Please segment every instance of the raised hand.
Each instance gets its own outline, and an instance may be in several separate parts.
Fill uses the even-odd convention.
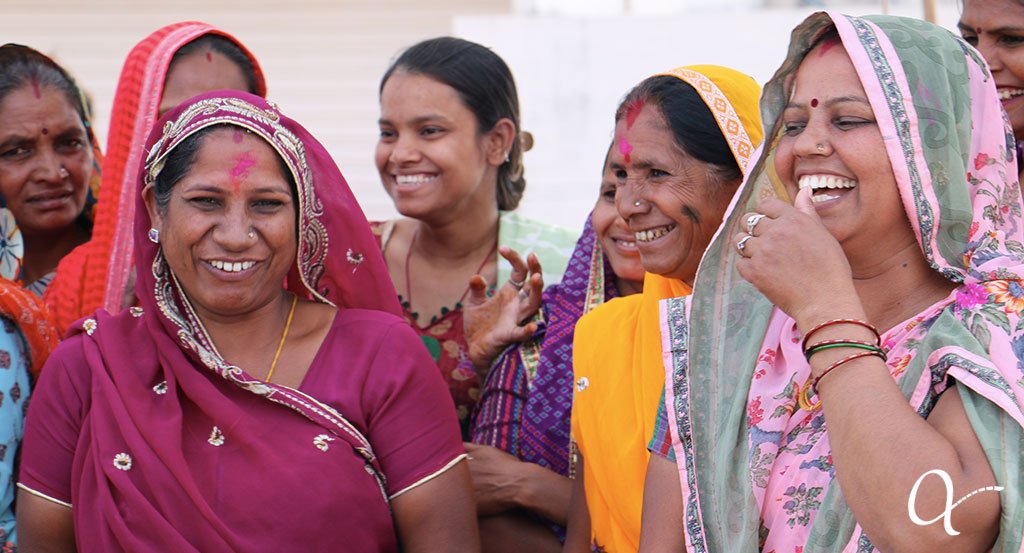
[[[792,206],[776,198],[767,198],[758,204],[757,213],[747,213],[743,220],[748,228],[732,237],[741,257],[736,266],[741,276],[752,284],[779,308],[798,321],[810,311],[841,297],[856,297],[850,266],[842,247],[825,226],[817,213],[811,200],[811,189],[805,188],[798,193]]]
[[[491,297],[487,296],[488,284],[482,275],[474,275],[470,280],[470,294],[463,309],[464,331],[468,346],[469,358],[482,380],[493,361],[508,345],[528,339],[537,331],[537,324],[529,321],[540,307],[543,287],[540,261],[532,252],[525,263],[517,252],[503,245],[499,250],[500,255],[510,262],[512,269],[510,277]]]

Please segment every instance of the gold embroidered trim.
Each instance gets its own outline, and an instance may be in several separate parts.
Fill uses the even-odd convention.
[[[403,489],[395,493],[388,497],[389,501],[413,489],[422,485],[446,472],[453,467],[460,461],[461,461],[469,456],[464,453],[457,456],[439,470],[431,474]]]
[[[17,482],[17,487],[33,495],[68,508],[72,508],[72,504],[55,498],[33,489],[27,486],[20,482]]]

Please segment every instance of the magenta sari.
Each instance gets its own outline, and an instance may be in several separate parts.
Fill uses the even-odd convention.
[[[165,155],[188,136],[211,125],[228,124],[244,128],[270,143],[290,168],[298,189],[298,255],[285,287],[303,297],[338,307],[334,323],[298,389],[259,381],[221,356],[164,260],[160,247],[145,238],[151,223],[139,193],[135,211],[136,291],[142,305],[114,315],[103,312],[75,324],[68,338],[51,357],[29,411],[20,485],[25,491],[73,507],[76,540],[81,551],[332,551],[340,544],[351,551],[398,551],[388,500],[448,469],[464,455],[445,387],[417,336],[399,317],[395,292],[362,212],[332,159],[311,135],[263,99],[242,92],[221,91],[195,98],[166,115],[147,140],[148,159],[138,186],[161,169]]]

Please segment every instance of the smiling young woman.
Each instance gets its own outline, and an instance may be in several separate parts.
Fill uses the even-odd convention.
[[[559,282],[576,238],[571,232],[513,214],[525,190],[522,154],[531,145],[520,127],[518,97],[510,69],[497,54],[478,44],[448,36],[421,42],[404,51],[385,73],[380,84],[379,140],[374,157],[382,182],[402,218],[374,225],[390,274],[400,294],[404,315],[430,350],[451,391],[457,413],[467,439],[469,416],[480,394],[480,376],[469,361],[463,326],[463,304],[470,294],[469,279],[480,273],[491,286],[503,284],[512,273],[499,259],[500,246],[537,256],[544,271],[543,282],[550,285]]]
[[[478,547],[469,475],[447,393],[420,342],[399,316],[396,297],[367,221],[326,149],[304,129],[259,97],[241,92],[221,91],[190,99],[160,119],[148,139],[145,171],[137,184],[136,261],[140,306],[84,320],[51,357],[29,412],[19,498],[20,545],[29,550],[71,550],[86,551],[331,551],[341,543],[356,551],[420,551],[475,551]],[[337,516],[346,524],[323,525]]]

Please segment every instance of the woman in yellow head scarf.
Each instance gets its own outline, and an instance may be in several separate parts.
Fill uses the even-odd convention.
[[[566,551],[637,551],[639,544],[644,478],[649,454],[645,446],[651,436],[664,380],[658,306],[660,300],[689,294],[699,262],[744,174],[748,160],[762,137],[757,104],[761,89],[751,77],[727,68],[714,66],[688,66],[650,77],[637,85],[618,107],[611,161],[617,177],[616,206],[634,234],[646,275],[643,293],[613,300],[582,317],[576,328],[574,347],[575,389],[571,431],[579,453],[566,547]]]

